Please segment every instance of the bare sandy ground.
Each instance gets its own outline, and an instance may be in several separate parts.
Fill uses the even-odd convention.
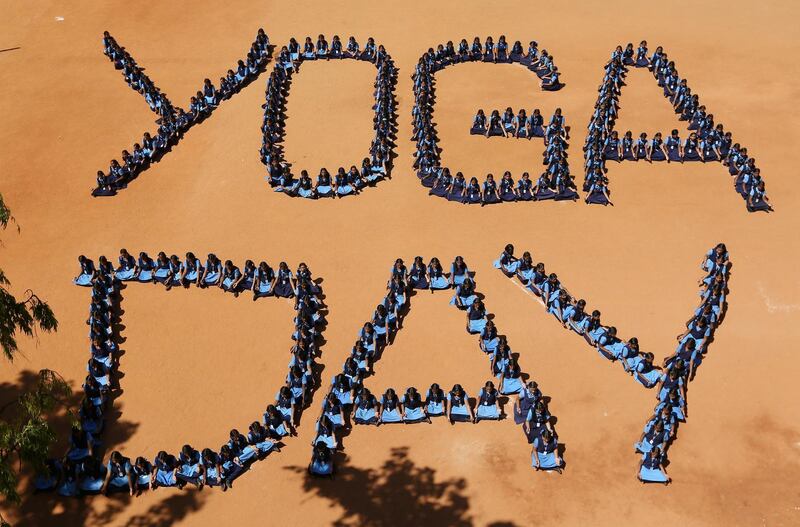
[[[0,54],[0,186],[23,230],[3,234],[2,266],[18,288],[30,286],[52,303],[62,325],[57,334],[22,340],[24,355],[0,371],[2,396],[13,394],[38,368],[53,368],[79,387],[87,358],[87,291],[71,285],[78,254],[115,256],[118,249],[208,253],[236,260],[305,261],[323,281],[330,313],[323,354],[325,380],[340,367],[359,329],[381,297],[389,266],[396,257],[463,255],[477,274],[478,287],[525,368],[551,397],[568,466],[563,476],[536,474],[530,467],[529,449],[513,422],[454,427],[441,423],[402,428],[356,429],[346,440],[347,461],[335,482],[304,481],[319,397],[282,453],[254,466],[228,493],[163,490],[134,499],[59,500],[49,496],[26,496],[22,511],[10,513],[19,525],[206,525],[210,524],[497,525],[581,524],[796,525],[800,522],[800,413],[798,381],[798,196],[792,146],[800,139],[797,66],[797,2],[673,2],[665,5],[588,2],[408,2],[286,3],[242,1],[144,4],[125,2],[66,3],[2,1],[0,49],[20,47]],[[566,203],[518,204],[476,209],[428,198],[411,171],[412,68],[426,48],[450,40],[504,34],[511,41],[535,39],[554,55],[567,87],[557,94],[540,92],[533,76],[518,66],[467,65],[439,73],[436,115],[446,164],[482,178],[486,171],[538,171],[542,144],[474,138],[466,134],[476,108],[540,107],[546,116],[560,105],[573,129],[571,165],[580,172],[580,147],[605,60],[615,45],[647,39],[652,48],[662,44],[709,109],[757,159],[777,213],[749,215],[723,167],[625,164],[610,167],[615,208]],[[394,177],[357,198],[317,204],[269,192],[258,157],[264,76],[189,133],[177,148],[115,198],[90,199],[93,174],[153,127],[154,116],[102,54],[100,36],[107,28],[173,100],[183,106],[207,76],[216,79],[243,56],[260,25],[276,44],[307,35],[373,36],[387,47],[401,69],[398,90],[400,133]],[[122,394],[104,440],[128,456],[223,443],[231,426],[243,427],[263,412],[285,375],[292,311],[286,303],[140,286],[125,290]],[[541,312],[541,308],[490,266],[505,242],[528,250],[626,335],[638,335],[643,348],[665,357],[695,305],[700,255],[718,241],[727,242],[733,261],[728,314],[689,393],[689,418],[671,452],[671,487],[643,487],[635,481],[636,459],[632,447],[654,403],[654,392],[644,390]],[[300,168],[348,166],[364,157],[370,137],[372,68],[362,64],[307,64],[292,87],[286,156]],[[417,295],[405,327],[368,382],[371,390],[460,382],[473,391],[488,378],[487,364],[444,295]],[[647,72],[633,71],[623,93],[619,131],[683,130]]]

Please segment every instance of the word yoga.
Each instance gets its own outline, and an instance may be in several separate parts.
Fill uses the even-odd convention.
[[[489,137],[544,138],[543,171],[523,172],[516,180],[509,170],[498,178],[488,173],[482,182],[443,166],[434,117],[436,72],[462,63],[515,64],[537,75],[541,89],[556,96],[565,86],[552,55],[532,40],[525,49],[519,40],[510,45],[503,34],[495,41],[492,37],[439,44],[422,55],[413,72],[413,140],[416,145],[412,167],[429,194],[457,203],[487,205],[517,201],[530,202],[554,200],[612,205],[608,162],[687,163],[721,163],[731,176],[733,189],[745,200],[747,211],[773,211],[756,160],[714,116],[679,74],[675,63],[660,46],[651,53],[645,40],[635,50],[633,44],[617,47],[604,67],[603,78],[583,145],[584,177],[579,190],[567,160],[569,129],[560,108],[547,118],[539,109],[492,110],[488,116],[480,109],[468,133]],[[245,58],[221,77],[217,86],[207,78],[186,109],[177,106],[153,83],[132,56],[106,32],[103,38],[104,53],[123,74],[125,81],[142,96],[158,117],[156,130],[144,133],[142,139],[111,162],[107,171],[98,171],[93,196],[114,196],[170,151],[194,125],[210,117],[223,101],[230,99],[261,75],[270,59],[275,63],[266,85],[260,158],[267,168],[266,182],[276,191],[292,197],[312,199],[339,198],[355,194],[391,176],[398,129],[395,94],[398,69],[386,48],[370,37],[362,47],[353,35],[345,43],[335,34],[329,43],[324,35],[305,38],[302,45],[295,37],[276,52],[264,30],[260,28]],[[305,170],[295,175],[283,153],[290,86],[295,75],[310,62],[352,60],[373,64],[377,71],[374,86],[374,136],[362,159],[354,161],[350,167],[321,168],[315,178]],[[682,138],[677,128],[668,134],[620,133],[615,127],[626,76],[633,70],[649,70],[681,122],[686,121],[688,134]]]

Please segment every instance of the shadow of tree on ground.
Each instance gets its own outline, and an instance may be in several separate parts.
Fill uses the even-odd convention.
[[[126,494],[116,494],[109,496],[62,497],[56,493],[33,493],[29,471],[23,471],[20,484],[21,502],[18,507],[0,499],[0,506],[14,527],[48,527],[105,525],[119,519],[133,499]],[[157,491],[166,493],[164,499],[153,505],[143,514],[130,517],[125,525],[130,527],[151,526],[168,526],[199,510],[204,502],[205,496],[193,491],[179,491],[165,489]],[[107,454],[128,440],[138,428],[138,424],[124,419],[118,407],[108,412],[106,427],[108,431],[102,435],[103,451]],[[33,389],[38,380],[37,372],[27,370],[20,372],[16,382],[0,383],[0,406]],[[46,418],[59,439],[51,452],[57,457],[63,456],[67,446],[66,440],[73,420],[66,410],[62,408]],[[76,413],[83,393],[73,385],[73,396],[69,403]]]
[[[468,483],[462,478],[457,478],[437,481],[434,468],[417,466],[409,457],[407,447],[392,449],[390,456],[379,469],[361,469],[344,464],[339,466],[334,479],[321,479],[308,475],[305,467],[291,467],[287,469],[305,475],[304,490],[331,501],[343,509],[342,515],[332,524],[338,527],[358,526],[373,527],[415,525],[428,525],[466,527],[473,525],[469,510],[469,498],[464,494]]]

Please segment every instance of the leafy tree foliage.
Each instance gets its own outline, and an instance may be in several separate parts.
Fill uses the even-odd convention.
[[[24,465],[34,470],[43,470],[51,447],[55,440],[55,435],[45,417],[61,406],[67,406],[71,391],[66,381],[55,372],[41,369],[34,387],[10,401],[4,401],[0,411],[0,493],[11,503],[17,504],[21,501],[18,489],[19,472]],[[16,335],[34,336],[37,329],[48,332],[56,331],[58,323],[50,307],[29,289],[25,291],[20,301],[9,291],[10,282],[0,268],[0,346],[5,357],[12,362],[18,349]],[[0,194],[0,229],[4,230],[15,220]],[[8,525],[0,514],[0,527]]]

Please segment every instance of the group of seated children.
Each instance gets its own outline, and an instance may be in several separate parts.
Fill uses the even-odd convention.
[[[345,49],[338,36],[334,36],[330,46],[323,35],[319,35],[315,46],[310,37],[306,37],[303,49],[293,37],[288,46],[283,46],[276,59],[274,69],[267,83],[262,132],[261,160],[268,170],[267,180],[274,189],[289,195],[313,199],[327,197],[342,197],[358,193],[366,186],[373,185],[388,175],[391,164],[391,154],[395,137],[395,105],[394,90],[397,69],[383,45],[376,45],[373,38],[369,38],[364,50],[360,50],[358,42],[351,36]],[[290,164],[284,160],[281,145],[285,132],[286,109],[292,73],[297,71],[302,61],[332,58],[361,60],[373,63],[378,70],[373,93],[375,100],[373,126],[375,134],[369,149],[369,157],[363,159],[360,170],[354,165],[347,171],[340,167],[334,177],[323,167],[315,182],[304,169],[298,178],[292,174]]]
[[[246,264],[244,274],[229,262],[224,266],[211,254],[204,267],[189,252],[185,261],[174,267],[162,252],[157,263],[141,252],[138,261],[122,248],[116,268],[102,255],[97,264],[83,255],[79,257],[80,273],[74,280],[75,284],[91,288],[92,296],[89,320],[91,357],[87,365],[88,374],[83,385],[84,395],[80,408],[80,426],[73,427],[66,455],[61,459],[50,459],[45,470],[34,478],[36,490],[55,491],[66,496],[124,491],[132,495],[161,486],[219,486],[224,490],[255,461],[279,449],[279,441],[285,436],[295,434],[294,423],[316,383],[315,366],[319,333],[323,322],[321,291],[305,264],[300,264],[297,274],[293,276],[284,263],[278,273],[268,274],[269,267],[262,263],[262,270],[251,272],[252,262]],[[296,298],[295,328],[286,384],[277,392],[275,403],[268,405],[261,420],[251,423],[246,434],[231,429],[228,441],[217,451],[207,448],[199,451],[186,444],[177,457],[161,450],[152,462],[141,456],[133,462],[115,450],[103,466],[100,436],[104,428],[106,412],[110,410],[113,386],[117,385],[119,349],[113,327],[119,288],[123,282],[160,283],[187,287],[193,283],[199,287],[218,286],[233,293],[251,288],[255,297],[273,295]]]
[[[488,137],[509,137],[522,138],[545,137],[544,119],[539,109],[533,109],[528,117],[526,110],[521,108],[515,116],[512,108],[508,107],[501,116],[499,110],[495,110],[487,117],[483,109],[479,109],[473,120],[470,134]],[[554,115],[551,122],[557,117]]]
[[[158,114],[163,118],[171,119],[175,110],[170,100],[161,91],[138,65],[131,55],[110,35],[108,31],[103,32],[103,41],[104,53],[113,63],[116,69],[122,70],[123,76],[128,85],[143,96],[152,111]]]
[[[579,334],[605,358],[612,361],[619,361],[625,371],[633,375],[636,380],[647,388],[658,387],[658,401],[653,418],[645,426],[644,433],[636,448],[643,456],[639,474],[640,481],[667,483],[669,479],[663,469],[667,449],[679,422],[686,418],[686,386],[702,361],[708,345],[724,311],[728,274],[730,264],[725,244],[719,244],[704,256],[702,267],[706,274],[701,280],[701,302],[687,323],[687,330],[678,336],[679,343],[675,354],[663,361],[663,368],[655,365],[653,353],[640,351],[638,339],[634,337],[624,341],[618,337],[616,327],[603,325],[600,320],[600,311],[587,312],[585,299],[575,300],[561,284],[555,273],[547,274],[543,263],[534,263],[529,252],[525,252],[521,259],[515,258],[513,245],[508,244],[494,265],[509,277],[516,277],[531,291],[541,299],[548,313],[553,314],[563,326]]]
[[[704,275],[699,282],[701,302],[687,322],[685,331],[677,336],[678,343],[675,353],[664,361],[665,374],[662,379],[653,414],[644,427],[642,436],[634,446],[636,452],[642,454],[638,476],[640,481],[669,484],[670,479],[664,469],[667,459],[667,452],[675,437],[679,422],[684,422],[687,416],[686,400],[688,383],[694,378],[697,368],[702,362],[715,331],[724,316],[730,265],[729,254],[724,243],[719,243],[704,255],[701,265]]]
[[[715,124],[714,117],[691,91],[686,80],[680,77],[674,64],[660,46],[648,57],[647,41],[642,41],[637,49],[630,42],[625,49],[618,45],[605,67],[605,72],[589,127],[585,148],[586,188],[595,194],[590,203],[607,204],[608,193],[606,176],[606,161],[690,162],[722,162],[735,177],[734,186],[747,202],[748,211],[772,211],[759,170],[755,165],[755,159],[748,156],[746,148],[733,141],[731,132],[725,130],[721,123]],[[689,136],[682,140],[676,128],[665,138],[659,131],[650,140],[645,132],[635,138],[630,130],[621,139],[614,128],[619,109],[619,98],[629,66],[650,69],[681,121],[688,121]]]
[[[324,401],[317,424],[309,472],[318,476],[331,476],[334,469],[333,454],[341,445],[340,431],[352,423],[363,425],[430,422],[434,417],[446,417],[450,423],[501,419],[503,415],[500,397],[516,394],[514,411],[515,423],[521,424],[530,442],[534,444],[532,463],[536,469],[561,471],[562,463],[558,451],[557,437],[544,399],[535,382],[523,383],[524,375],[504,336],[499,335],[494,323],[488,319],[486,310],[476,290],[473,275],[462,257],[456,257],[447,274],[437,257],[427,264],[418,255],[409,269],[400,258],[393,264],[385,298],[376,308],[371,321],[365,323],[341,372],[332,378],[330,391]],[[391,387],[379,398],[364,386],[364,379],[373,373],[374,365],[393,338],[408,310],[408,299],[414,290],[435,290],[455,289],[450,304],[467,312],[467,332],[479,336],[479,348],[488,356],[490,371],[497,381],[487,381],[479,391],[475,399],[471,399],[462,386],[456,383],[448,393],[435,382],[424,394],[413,386],[399,394]]]
[[[567,149],[567,131],[560,108],[555,113],[542,133],[546,143],[546,148],[543,154],[543,163],[547,168],[536,181],[531,180],[530,175],[525,171],[518,181],[514,180],[510,171],[506,171],[499,181],[495,180],[493,174],[488,174],[482,185],[474,176],[468,183],[460,171],[453,177],[447,167],[431,167],[418,171],[423,186],[430,188],[429,194],[460,203],[485,205],[513,201],[574,200],[578,199],[578,193],[569,169]]]
[[[529,290],[541,300],[547,312],[555,317],[563,327],[583,336],[587,343],[603,357],[613,362],[619,361],[625,372],[631,374],[635,380],[647,388],[654,388],[663,377],[660,367],[653,364],[654,358],[652,353],[641,351],[636,336],[624,341],[618,336],[616,327],[602,324],[600,311],[596,310],[588,311],[585,300],[574,298],[560,281],[556,273],[547,273],[544,262],[534,262],[529,251],[524,252],[521,258],[516,258],[513,244],[508,244],[498,259],[494,261],[494,267],[499,269],[509,278],[515,277]]]
[[[463,39],[457,51],[452,41],[444,45],[439,45],[435,51],[432,47],[419,60],[413,75],[415,101],[412,109],[413,125],[413,138],[416,143],[414,167],[423,181],[430,175],[437,176],[442,170],[436,128],[433,122],[433,109],[435,102],[435,85],[434,74],[449,65],[472,61],[499,62],[516,62],[526,66],[542,78],[542,89],[549,90],[558,89],[562,86],[558,79],[558,71],[553,62],[552,56],[545,50],[539,53],[537,42],[531,42],[526,54],[518,40],[509,51],[505,36],[501,36],[496,46],[491,36],[487,38],[485,48],[478,37],[474,38],[472,47]],[[534,109],[534,115],[527,117],[520,123],[519,116],[524,116],[524,111],[520,111],[517,121],[513,131],[515,135],[519,129],[523,129],[526,137],[534,137],[542,126],[541,115]],[[487,134],[490,128],[489,122],[485,122],[484,127]],[[506,126],[502,126],[501,135],[505,135]],[[540,136],[544,136],[543,129]]]
[[[95,196],[111,196],[124,187],[140,173],[162,157],[172,145],[177,143],[191,126],[208,117],[221,101],[228,99],[259,75],[269,58],[271,51],[269,39],[263,29],[259,29],[245,60],[239,60],[235,70],[228,70],[226,76],[220,78],[219,86],[215,87],[210,79],[205,79],[202,90],[190,98],[189,111],[173,106],[136,65],[135,61],[121,48],[108,33],[104,33],[105,52],[118,68],[123,68],[126,79],[132,87],[143,93],[151,107],[161,115],[157,132],[154,137],[148,132],[144,133],[141,143],[135,143],[131,152],[124,150],[121,155],[122,161],[112,160],[108,172],[98,171],[96,180],[97,186],[91,193]]]

